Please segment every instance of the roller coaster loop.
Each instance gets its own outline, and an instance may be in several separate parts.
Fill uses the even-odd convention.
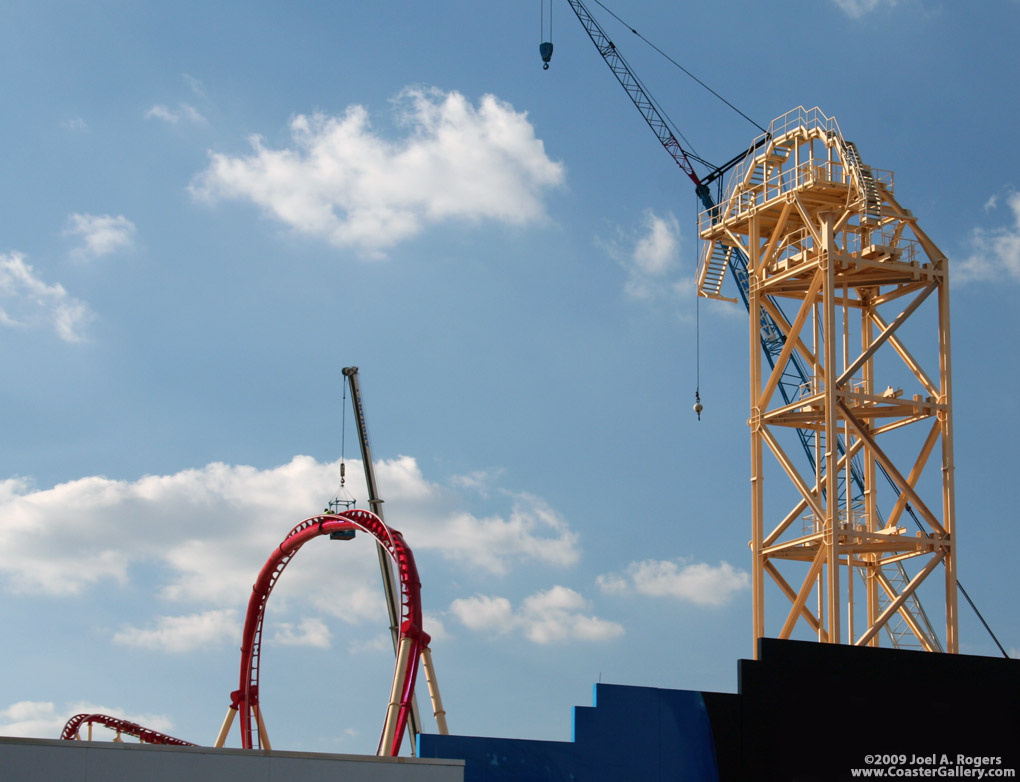
[[[92,724],[100,724],[117,731],[117,737],[114,741],[119,741],[122,734],[126,734],[138,738],[142,743],[184,746],[196,746],[191,743],[144,727],[133,722],[106,715],[82,713],[71,717],[62,730],[60,738],[64,740],[75,740],[80,739],[79,732],[83,726],[88,726],[88,741],[92,738]]]
[[[269,596],[283,571],[301,547],[312,538],[325,535],[341,538],[360,530],[372,535],[395,562],[401,594],[401,611],[398,648],[392,690],[377,754],[395,756],[399,753],[402,737],[407,727],[420,657],[425,660],[427,673],[431,660],[428,648],[430,637],[422,629],[422,615],[419,577],[412,553],[399,531],[389,528],[376,514],[360,509],[350,509],[341,513],[316,516],[306,519],[294,527],[265,563],[253,587],[243,628],[238,689],[231,694],[231,702],[215,746],[222,746],[234,717],[239,711],[242,748],[271,749],[259,701],[259,668],[264,613]],[[437,720],[443,716],[437,690],[433,698]]]

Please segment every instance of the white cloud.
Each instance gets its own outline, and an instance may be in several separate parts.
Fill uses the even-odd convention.
[[[883,6],[887,6],[891,7],[896,5],[899,0],[834,0],[837,6],[852,18],[860,18],[869,13]]]
[[[190,75],[190,74],[185,73],[181,75],[193,93],[197,96],[202,98],[206,98],[206,91],[203,83],[197,78]]]
[[[73,256],[84,259],[93,259],[119,251],[128,250],[133,246],[136,234],[136,228],[132,221],[121,215],[114,216],[106,214],[100,215],[73,213],[68,217],[68,226],[65,230],[66,234],[78,236],[84,244],[73,252]]]
[[[425,612],[423,618],[423,624],[430,637],[433,642],[447,640],[451,637],[440,617]]]
[[[25,261],[21,253],[14,252],[5,254],[0,253],[0,325],[29,328],[48,323],[65,342],[77,343],[85,341],[85,329],[93,316],[85,303],[70,296],[60,283],[49,285],[38,278],[33,267]]]
[[[88,129],[88,125],[84,119],[78,116],[62,121],[62,126],[71,131],[84,131]]]
[[[173,124],[184,122],[194,124],[206,124],[206,118],[189,104],[181,102],[177,107],[172,109],[163,104],[157,104],[151,107],[145,114],[145,119],[158,119]]]
[[[1010,211],[1010,221],[1007,225],[992,229],[978,227],[973,230],[971,240],[972,253],[961,261],[950,264],[951,281],[963,283],[974,281],[1003,281],[1007,280],[1020,281],[1020,192],[1012,191],[1004,198]],[[997,197],[993,195],[985,205],[986,212],[995,209],[999,203]]]
[[[366,640],[357,640],[351,641],[348,645],[348,651],[353,654],[361,654],[374,655],[378,653],[388,653],[393,654],[392,635],[388,632],[378,634],[371,638]]]
[[[226,609],[181,616],[158,616],[154,627],[145,629],[126,627],[113,636],[113,643],[147,650],[174,653],[184,653],[237,641],[242,630],[235,610]]]
[[[449,610],[469,629],[493,631],[504,634],[518,631],[534,643],[545,644],[569,641],[607,641],[623,636],[624,630],[620,624],[585,614],[589,607],[587,602],[577,591],[559,585],[527,597],[516,611],[506,597],[479,595],[453,601]]]
[[[372,128],[365,108],[351,105],[342,116],[298,115],[290,121],[291,147],[272,150],[261,136],[250,137],[253,154],[237,157],[210,152],[210,166],[193,181],[190,192],[197,198],[210,202],[228,199],[250,200],[261,207],[266,213],[299,233],[326,240],[339,247],[353,247],[373,256],[421,232],[429,225],[452,219],[472,220],[489,219],[519,226],[543,217],[542,190],[563,183],[563,166],[549,159],[526,116],[490,94],[483,96],[477,107],[457,92],[444,93],[435,89],[406,89],[396,101],[400,123],[407,129],[405,139],[389,141]]]
[[[745,571],[739,570],[724,561],[717,566],[680,560],[674,561],[646,560],[631,563],[623,574],[610,574],[600,575],[596,582],[603,592],[609,594],[628,594],[633,593],[656,597],[669,597],[705,606],[720,606],[730,601],[736,594],[749,587],[749,576]]]
[[[474,630],[507,628],[514,622],[514,612],[511,602],[507,598],[498,596],[476,595],[470,598],[463,598],[455,600],[451,605],[451,610],[464,625]]]
[[[22,479],[0,480],[0,575],[8,591],[59,596],[79,594],[98,585],[134,587],[145,577],[147,588],[168,602],[188,605],[191,615],[153,617],[150,627],[126,627],[117,632],[116,642],[149,648],[169,642],[169,636],[185,637],[178,652],[220,639],[219,631],[236,638],[236,615],[247,603],[255,575],[295,523],[320,511],[338,479],[339,466],[300,455],[287,464],[266,470],[218,463],[173,474],[122,482],[95,475],[37,491]],[[528,495],[514,495],[508,515],[478,518],[462,510],[457,493],[425,481],[414,458],[405,456],[376,463],[378,482],[385,490],[387,521],[401,531],[416,554],[427,550],[473,569],[504,574],[518,561],[567,566],[578,559],[577,534],[544,501]],[[373,541],[364,535],[346,544],[308,545],[274,590],[274,603],[338,618],[349,623],[376,622],[385,614]],[[283,643],[327,644],[326,626],[307,621],[279,631]],[[359,462],[348,462],[348,486],[356,496],[366,497]],[[75,508],[74,521],[53,536],[52,524],[65,517],[68,507]]]
[[[646,233],[636,243],[632,256],[633,266],[642,274],[654,277],[660,277],[667,274],[676,264],[679,227],[675,217],[669,215],[665,218],[661,218],[649,211],[646,215],[645,222]]]
[[[78,714],[103,714],[130,721],[150,729],[169,734],[174,724],[167,716],[156,714],[129,714],[122,709],[83,702],[70,703],[58,710],[54,703],[46,701],[20,701],[0,711],[0,735],[22,737],[56,739],[69,719]],[[100,733],[93,733],[96,739],[106,738]],[[108,730],[96,726],[95,731]],[[114,734],[110,733],[108,738],[112,738]]]
[[[317,648],[330,648],[331,644],[332,634],[325,622],[318,618],[305,618],[299,624],[283,623],[274,626],[275,630],[272,641],[281,645],[302,646],[309,646]]]
[[[388,630],[367,639],[350,641],[347,646],[349,652],[357,654],[372,654],[380,652],[393,653],[393,643],[391,634]],[[433,649],[436,641],[444,641],[451,638],[443,622],[437,615],[425,612],[423,618],[423,627],[431,639]]]
[[[467,512],[458,512],[441,521],[440,534],[432,546],[440,547],[445,556],[465,562],[497,574],[505,574],[513,560],[532,559],[554,565],[565,566],[573,564],[579,559],[578,534],[573,532],[563,518],[538,497],[519,493],[508,518],[497,516],[480,519]]]
[[[477,492],[481,497],[488,497],[493,484],[503,473],[502,469],[494,470],[478,470],[462,475],[456,475],[451,478],[451,484],[458,488]]]
[[[606,252],[624,268],[627,274],[624,290],[628,297],[641,301],[646,301],[666,296],[693,295],[693,281],[691,275],[684,275],[680,263],[680,230],[678,222],[672,213],[662,217],[647,209],[637,230],[629,233],[621,233],[613,240],[599,242]]]

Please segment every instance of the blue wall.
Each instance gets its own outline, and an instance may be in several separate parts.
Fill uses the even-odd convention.
[[[561,742],[422,734],[419,738],[419,757],[466,759],[464,782],[544,782],[548,781],[621,782],[621,780],[719,782],[712,732],[702,693],[678,690],[595,684],[593,707],[574,707],[573,741]]]

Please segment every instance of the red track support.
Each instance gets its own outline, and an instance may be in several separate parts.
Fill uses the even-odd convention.
[[[242,743],[243,748],[263,748],[263,738],[259,729],[260,713],[258,690],[262,628],[267,601],[280,575],[300,548],[312,538],[336,532],[361,531],[371,534],[395,561],[401,593],[401,617],[399,641],[410,645],[402,666],[399,658],[394,674],[394,694],[398,696],[395,731],[388,740],[385,726],[377,754],[397,756],[410,713],[419,659],[431,639],[422,629],[422,614],[420,598],[420,583],[413,555],[400,532],[390,528],[376,515],[366,510],[352,509],[339,514],[310,517],[294,527],[265,563],[254,585],[246,615],[242,638],[239,688],[231,694],[230,708],[239,711]]]
[[[75,740],[79,738],[79,732],[82,726],[88,724],[100,724],[117,731],[126,734],[139,738],[143,743],[184,746],[196,746],[191,743],[144,727],[133,722],[106,715],[84,713],[73,716],[64,726],[60,738],[64,740]]]

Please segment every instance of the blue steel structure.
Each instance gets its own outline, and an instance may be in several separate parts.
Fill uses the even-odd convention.
[[[769,140],[769,133],[764,134],[747,150],[711,172],[702,179],[695,170],[692,163],[657,104],[608,36],[581,0],[567,0],[598,51],[662,145],[681,169],[694,182],[696,195],[709,214],[714,214],[717,207],[709,185],[723,176],[731,168]],[[777,386],[785,404],[789,405],[810,388],[811,376],[801,357],[794,351],[790,355]],[[759,338],[761,347],[770,369],[774,370],[786,341],[785,332],[765,309],[761,308],[759,314]],[[750,313],[748,259],[738,247],[727,247],[726,262],[736,283],[740,299]],[[932,647],[941,650],[941,644],[919,602],[911,595],[910,602],[912,612],[920,621]],[[815,431],[797,428],[796,433],[811,469],[815,469]],[[862,466],[855,456],[850,462],[850,475],[855,499],[863,495],[865,484]],[[768,300],[780,317],[789,323],[778,301],[769,295]],[[882,465],[877,467],[898,497],[899,490]],[[906,510],[920,530],[921,525],[912,507],[907,505]],[[903,584],[908,580],[900,563],[896,564]],[[845,444],[840,438],[836,443],[840,454],[845,454]],[[838,487],[841,498],[846,490],[841,478]],[[890,635],[894,645],[899,645],[896,636]]]

